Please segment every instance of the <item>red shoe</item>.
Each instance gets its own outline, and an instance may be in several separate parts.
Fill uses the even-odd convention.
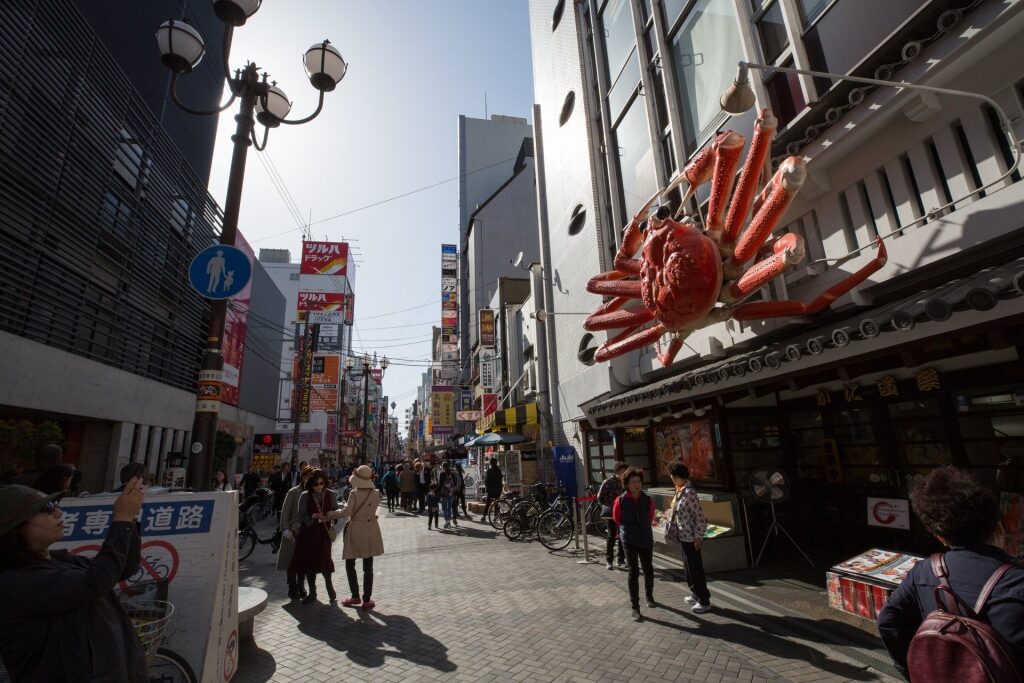
[[[348,606],[348,607],[360,605],[361,601],[359,598],[349,598],[340,603],[344,606]]]
[[[363,601],[361,607],[364,610],[370,610],[375,607],[375,602],[371,600]]]

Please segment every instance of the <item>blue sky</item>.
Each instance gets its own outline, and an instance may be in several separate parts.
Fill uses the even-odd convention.
[[[272,130],[267,151],[304,221],[312,215],[314,239],[351,240],[358,263],[354,349],[402,359],[429,359],[429,327],[440,322],[440,244],[458,242],[458,182],[452,182],[339,218],[324,219],[458,176],[457,117],[461,114],[484,119],[485,92],[488,112],[531,118],[533,91],[527,0],[388,0],[384,2],[358,2],[354,0],[268,0],[249,22],[235,32],[231,60],[233,67],[252,61],[267,69],[294,103],[292,117],[304,117],[316,107],[316,93],[304,75],[300,57],[311,44],[329,38],[349,64],[349,72],[334,92],[328,94],[322,115],[308,124]],[[254,248],[288,248],[297,259],[301,248],[301,231],[251,147],[239,227]],[[404,366],[395,361],[387,371],[383,390],[397,402],[399,417],[412,402],[424,365]],[[231,150],[234,107],[221,118],[210,188],[214,197],[223,202]],[[213,69],[213,59],[198,68]]]

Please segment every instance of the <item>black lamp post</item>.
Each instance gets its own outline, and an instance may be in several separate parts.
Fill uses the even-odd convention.
[[[259,8],[262,0],[214,0],[215,13],[224,23],[223,73],[232,96],[223,107],[210,111],[194,110],[177,99],[176,86],[178,76],[190,73],[206,53],[201,34],[185,22],[170,20],[161,25],[156,34],[162,62],[172,71],[171,96],[176,105],[191,114],[206,116],[220,114],[236,100],[240,101],[233,141],[233,149],[220,243],[231,246],[235,244],[248,146],[254,145],[259,152],[265,149],[270,129],[283,124],[295,125],[305,123],[316,117],[322,109],[325,93],[333,90],[346,73],[347,66],[339,51],[326,40],[309,48],[303,59],[310,82],[320,93],[317,108],[310,116],[297,120],[287,120],[291,105],[283,91],[251,62],[232,76],[227,66],[234,28],[243,25]],[[197,407],[191,437],[188,485],[196,490],[207,490],[211,487],[214,442],[219,411],[220,394],[214,396],[197,396]],[[226,299],[212,302],[210,327],[199,379],[207,383],[221,381],[223,363],[222,342],[227,306]],[[256,120],[264,126],[262,141],[258,141],[255,126]]]

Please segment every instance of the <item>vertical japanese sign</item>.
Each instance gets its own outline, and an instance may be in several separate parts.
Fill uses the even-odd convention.
[[[432,387],[431,401],[432,435],[454,434],[455,414],[455,387],[446,385],[436,385]]]
[[[232,405],[238,405],[240,389],[240,374],[242,367],[247,329],[247,320],[251,294],[251,278],[249,284],[237,295],[229,301],[224,325],[223,348],[223,368],[220,401]],[[244,252],[251,262],[255,262],[254,251],[239,231],[236,236],[236,246]]]
[[[441,383],[452,383],[458,378],[459,370],[458,349],[456,339],[458,328],[458,282],[457,278],[458,264],[458,253],[456,245],[448,244],[442,244],[442,253],[441,289],[442,297],[442,352],[440,377]]]
[[[492,393],[497,391],[497,371],[495,353],[494,349],[482,348],[479,353],[480,379],[481,388],[484,393]]]
[[[488,309],[481,309],[478,314],[479,334],[479,343],[482,348],[494,348],[496,335],[495,326],[495,311]]]

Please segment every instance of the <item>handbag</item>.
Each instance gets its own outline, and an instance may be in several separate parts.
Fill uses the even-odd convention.
[[[366,496],[360,501],[349,517],[349,521],[346,525],[343,533],[347,534],[348,530],[351,528],[355,515],[370,496]],[[336,532],[334,532],[334,537],[332,537],[332,542],[336,536]]]
[[[610,505],[602,505],[600,512],[600,518],[608,520],[613,519],[613,507]]]
[[[663,520],[662,525],[662,530],[666,539],[682,543],[681,542],[679,525],[676,522],[676,511],[677,497],[672,500],[672,513],[668,519]]]

